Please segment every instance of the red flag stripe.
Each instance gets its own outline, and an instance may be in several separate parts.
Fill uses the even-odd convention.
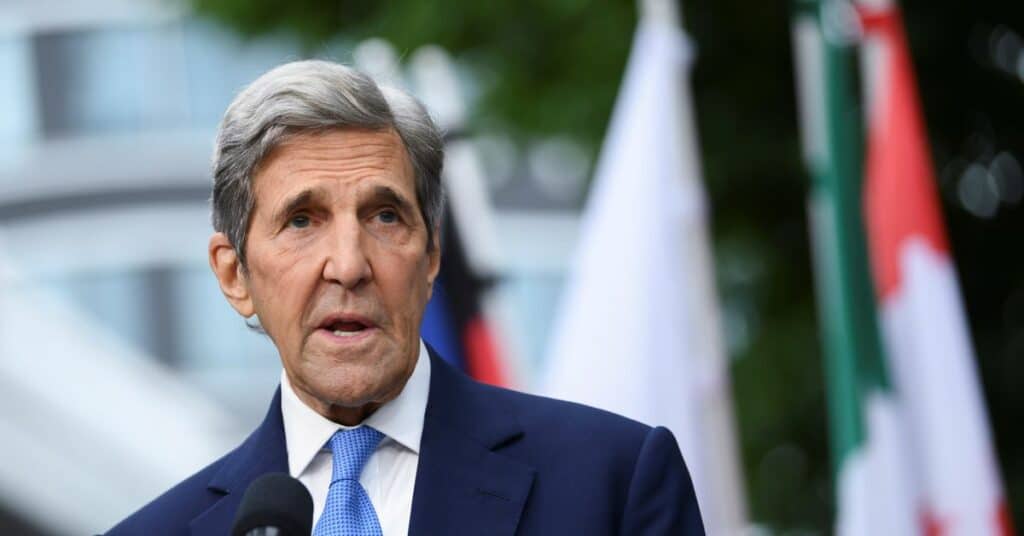
[[[900,16],[894,9],[881,12],[863,13],[863,19],[866,31],[882,40],[887,57],[884,63],[884,87],[880,89],[872,111],[867,151],[865,199],[865,220],[868,232],[870,255],[877,293],[882,301],[900,288],[900,252],[908,239],[917,238],[947,256],[949,252],[922,114],[916,93],[916,83]]]
[[[479,381],[493,385],[509,387],[509,380],[507,372],[503,366],[490,330],[485,321],[479,316],[475,316],[467,323],[463,334],[467,373]]]
[[[1005,501],[1005,500],[999,502],[996,515],[1001,536],[1013,536],[1014,534],[1012,519],[1010,512]]]

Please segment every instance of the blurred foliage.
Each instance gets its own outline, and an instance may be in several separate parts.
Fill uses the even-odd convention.
[[[824,394],[805,212],[806,178],[800,159],[788,2],[713,1],[683,3],[685,24],[698,50],[693,79],[705,176],[714,208],[713,223],[720,286],[733,336],[733,378],[752,519],[782,533],[830,533],[833,512]],[[568,132],[596,152],[618,87],[636,21],[636,6],[628,1],[538,0],[479,2],[452,0],[397,0],[390,2],[339,0],[298,0],[287,3],[241,0],[191,0],[198,11],[251,36],[284,32],[298,37],[312,53],[339,35],[351,40],[378,35],[392,42],[403,55],[426,43],[440,43],[485,83],[473,119],[476,129],[499,128],[520,138]],[[1024,35],[1024,3],[995,0],[910,0],[903,3],[953,243],[1009,499],[1018,523],[1024,517],[1024,438],[1017,424],[1024,419],[1024,359],[1024,250],[1017,245],[1024,235],[1024,213],[1019,206],[1004,206],[994,219],[979,219],[964,211],[957,202],[956,179],[964,162],[985,161],[1003,149],[1024,161],[1024,83],[995,67],[988,58],[991,31],[1000,24]]]
[[[441,45],[474,70],[477,80],[485,84],[474,123],[516,134],[521,139],[534,133],[571,134],[593,148],[600,140],[629,49],[631,33],[637,19],[634,4],[620,0],[605,2],[597,10],[585,0],[530,0],[495,2],[474,2],[462,0],[395,0],[388,2],[360,0],[299,0],[283,3],[266,0],[191,0],[196,10],[229,24],[243,35],[252,37],[281,32],[297,37],[308,52],[315,53],[338,36],[356,40],[371,37],[382,37],[391,42],[402,56],[429,42]]]

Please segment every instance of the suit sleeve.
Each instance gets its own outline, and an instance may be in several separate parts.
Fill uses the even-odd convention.
[[[628,493],[621,534],[667,535],[705,535],[704,529],[691,478],[673,435],[665,427],[656,427],[648,433],[639,452]]]

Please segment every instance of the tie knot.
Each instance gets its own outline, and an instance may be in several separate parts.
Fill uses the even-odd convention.
[[[375,429],[368,426],[361,426],[357,428],[345,430],[339,430],[330,438],[329,443],[332,451],[333,463],[333,473],[332,482],[346,479],[358,481],[360,475],[366,462],[383,438],[383,434]]]

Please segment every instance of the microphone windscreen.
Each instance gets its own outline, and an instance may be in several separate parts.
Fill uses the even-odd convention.
[[[254,480],[245,492],[236,515],[231,536],[244,536],[254,529],[270,527],[277,528],[281,536],[308,536],[312,531],[313,503],[310,493],[301,482],[285,473],[268,473]]]

